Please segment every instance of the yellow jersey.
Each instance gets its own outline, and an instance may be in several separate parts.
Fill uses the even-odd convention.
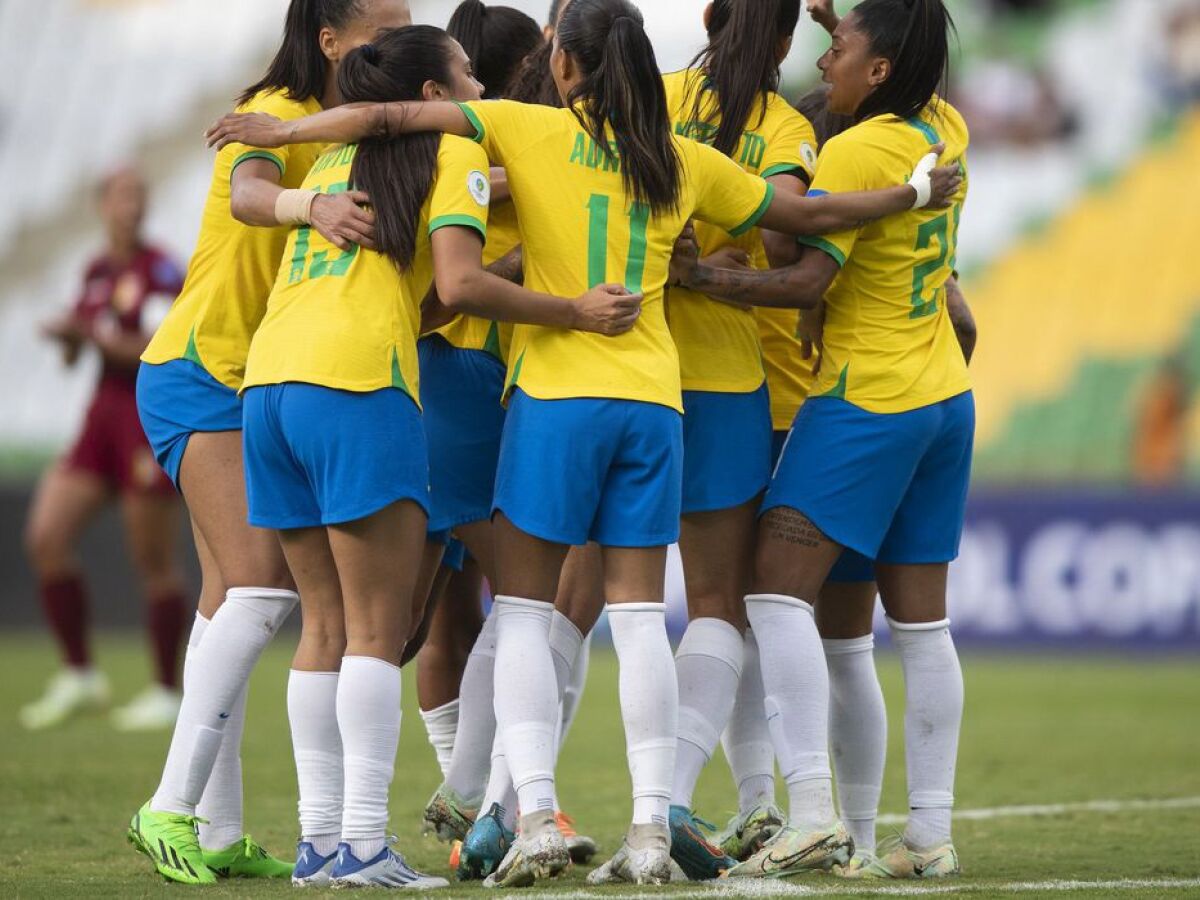
[[[945,306],[945,284],[954,269],[959,221],[968,186],[966,178],[948,210],[921,209],[883,219],[858,229],[801,241],[831,255],[842,269],[825,295],[827,306],[822,367],[811,396],[837,396],[873,413],[899,413],[934,404],[970,390],[971,382]],[[951,105],[936,99],[916,117],[906,120],[888,114],[868,119],[830,140],[822,150],[811,193],[834,193],[876,189],[905,182],[918,159],[934,144],[944,141],[947,149],[942,161],[958,162],[964,169],[969,136],[963,118]]]
[[[506,362],[512,339],[513,323],[499,322],[468,315],[462,313],[448,324],[435,331],[453,346],[462,349],[484,351],[494,356],[501,362]],[[483,257],[485,267],[493,264],[508,254],[520,244],[516,206],[512,201],[494,203],[489,211],[488,238]]]
[[[240,163],[252,159],[267,159],[279,167],[282,188],[299,188],[322,147],[317,144],[292,145],[268,150],[232,143],[217,154],[196,248],[193,253],[182,291],[141,357],[145,363],[158,364],[185,358],[201,366],[218,381],[234,390],[241,390],[250,341],[261,320],[290,230],[287,226],[265,227],[247,226],[233,218],[230,209],[232,173]],[[262,92],[238,108],[238,112],[263,112],[287,121],[320,112],[321,106],[315,98],[300,101],[289,99],[284,92]]]
[[[617,161],[606,156],[587,134],[572,111],[505,101],[483,101],[462,105],[492,163],[504,167],[518,208],[527,288],[563,297],[575,297],[602,283],[618,283],[645,297],[640,318],[631,332],[615,337],[539,326],[517,325],[509,361],[508,390],[517,387],[536,399],[609,398],[655,403],[683,411],[678,355],[665,319],[664,295],[674,243],[689,219],[705,220],[738,236],[753,228],[771,204],[772,187],[711,148],[678,136],[672,138],[682,165],[679,208],[657,215],[627,197]]]
[[[741,393],[758,390],[766,377],[757,321],[753,312],[738,309],[685,288],[672,288],[668,300],[669,325],[679,351],[683,390]],[[816,159],[816,136],[810,122],[774,92],[751,113],[741,142],[731,158],[746,171],[764,178],[800,171],[811,181]],[[663,76],[674,133],[711,145],[722,116],[702,70],[684,70]],[[758,228],[735,237],[713,224],[696,222],[695,233],[702,257],[731,245],[746,251],[756,268],[769,268]],[[697,99],[701,101],[701,118],[695,118]]]
[[[434,280],[431,235],[447,225],[469,227],[486,236],[490,186],[487,161],[481,149],[469,141],[451,136],[441,137],[435,179],[420,213],[415,256],[402,273],[388,256],[354,246],[343,253],[308,226],[292,230],[265,315],[249,349],[245,387],[300,382],[359,393],[395,387],[406,392],[419,404],[419,369],[416,345],[420,324],[420,306]],[[348,190],[357,145],[348,145],[330,149],[316,161],[303,187],[328,194]]]

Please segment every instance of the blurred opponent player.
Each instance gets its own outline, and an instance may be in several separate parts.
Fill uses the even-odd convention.
[[[85,347],[94,347],[101,357],[100,377],[80,435],[72,449],[44,475],[38,487],[26,527],[26,552],[37,575],[44,613],[62,651],[65,668],[54,677],[43,697],[21,709],[20,720],[30,730],[58,725],[77,712],[107,705],[109,684],[90,656],[88,592],[73,551],[84,530],[110,501],[118,501],[127,543],[147,604],[146,617],[156,681],[130,703],[114,712],[113,724],[121,730],[148,730],[171,727],[180,706],[178,660],[187,614],[177,550],[181,506],[170,482],[157,466],[137,416],[135,384],[139,356],[182,285],[182,272],[175,262],[141,238],[147,187],[136,170],[123,168],[106,177],[99,192],[100,210],[107,234],[107,249],[87,267],[82,294],[70,313],[46,325],[44,334],[60,344],[66,364],[75,365]]]

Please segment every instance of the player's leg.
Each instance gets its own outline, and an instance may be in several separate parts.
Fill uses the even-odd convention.
[[[875,826],[886,759],[887,739],[887,714],[874,662],[872,624],[877,592],[871,563],[850,551],[844,552],[821,592],[815,615],[826,657],[830,681],[830,741],[840,814],[857,848],[850,867],[860,867],[873,857],[876,841]]]
[[[129,551],[145,597],[147,629],[155,670],[155,683],[126,706],[114,711],[114,723],[120,730],[150,730],[170,727],[175,721],[181,700],[179,658],[188,616],[178,551],[178,541],[182,505],[173,491],[127,489],[120,498],[121,512]]]
[[[37,579],[43,611],[62,653],[64,665],[40,699],[22,708],[19,719],[26,728],[37,729],[51,727],[82,710],[103,707],[110,697],[106,678],[92,665],[88,632],[89,610],[86,588],[74,550],[81,534],[108,500],[109,490],[100,475],[59,462],[47,471],[38,484],[26,522],[24,538],[26,554]]]

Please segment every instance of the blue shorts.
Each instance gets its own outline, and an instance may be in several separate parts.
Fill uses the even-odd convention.
[[[845,547],[825,581],[835,583],[856,583],[871,582],[875,580],[874,564],[872,560],[853,550]],[[790,431],[775,431],[772,435],[772,468],[777,466]]]
[[[682,418],[676,410],[656,404],[616,399],[537,400],[518,390],[511,399],[503,436],[496,485],[495,508],[525,533],[556,543],[581,545],[593,540],[605,546],[634,548],[666,546],[678,540],[683,466]]]
[[[775,507],[791,507],[801,512],[831,539],[881,563],[917,565],[949,562],[958,556],[970,476],[975,422],[974,394],[967,392],[948,400],[904,413],[875,415],[841,399],[822,397],[809,399],[800,410],[764,503],[764,512]]]
[[[201,366],[189,360],[179,359],[161,364],[139,364],[136,392],[138,411],[142,426],[157,461],[178,490],[181,463],[190,437],[193,433],[208,433],[241,431],[243,418],[241,397],[234,390],[219,382]]]
[[[444,548],[441,565],[456,572],[463,571],[467,556],[466,546],[454,536],[451,530],[447,529],[427,531],[426,540],[428,544],[441,544]]]
[[[769,396],[766,385],[752,393],[722,393],[702,391],[683,392],[684,417],[683,421],[684,453],[682,510],[684,514],[730,509],[750,502],[765,491],[770,481],[771,461],[771,420]]]
[[[392,388],[359,394],[299,382],[249,388],[244,395],[244,449],[250,524],[263,528],[288,529],[342,524],[361,520],[397,502],[410,499],[428,511],[428,464],[424,429],[418,407],[405,392]]]
[[[496,471],[505,416],[501,401],[506,373],[505,365],[487,351],[457,349],[438,334],[422,339],[418,344],[421,378],[421,395],[429,452],[430,484],[430,530],[444,530],[468,523],[489,520],[492,510]]]

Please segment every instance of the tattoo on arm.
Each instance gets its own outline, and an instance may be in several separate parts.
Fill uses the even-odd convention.
[[[486,267],[488,272],[507,281],[517,284],[523,283],[523,247],[519,245],[503,257]]]
[[[691,279],[690,287],[703,293],[717,294],[728,299],[743,301],[754,300],[764,293],[773,294],[777,291],[784,290],[788,286],[790,276],[787,269],[765,270],[742,270],[720,269],[698,264]]]

